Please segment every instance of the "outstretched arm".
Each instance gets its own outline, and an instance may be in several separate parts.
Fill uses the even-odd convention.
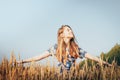
[[[97,62],[102,62],[103,64],[107,64],[109,66],[113,66],[107,62],[104,61],[96,57],[91,56],[89,53],[86,53],[85,56],[85,58],[87,58]]]
[[[36,56],[32,58],[26,59],[21,61],[17,61],[17,63],[26,63],[34,61],[38,61],[43,59],[52,55],[52,54],[47,51],[45,51],[42,55]]]
[[[24,60],[20,61],[17,61],[17,63],[26,63],[34,61],[38,61],[53,55],[55,55],[56,47],[57,49],[57,44],[54,45],[49,48],[49,49],[44,52],[43,53],[43,54],[35,57]]]

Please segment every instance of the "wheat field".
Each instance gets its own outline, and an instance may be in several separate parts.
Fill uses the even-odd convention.
[[[34,62],[29,63],[29,65],[19,64],[16,63],[16,61],[15,56],[11,55],[11,56],[10,60],[9,60],[5,58],[3,58],[2,62],[0,64],[0,80],[120,80],[120,67],[115,64],[117,63],[113,62],[111,67],[99,65],[98,67],[98,65],[88,66],[87,61],[85,63],[83,66],[83,67],[78,66],[80,65],[76,65],[76,66],[71,68],[70,72],[64,71],[61,75],[58,71],[58,68],[53,65],[54,66],[50,66],[50,65],[49,61],[45,66],[38,64]]]

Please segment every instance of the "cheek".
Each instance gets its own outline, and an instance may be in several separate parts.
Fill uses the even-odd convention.
[[[70,34],[66,31],[64,34],[64,36],[66,36]]]

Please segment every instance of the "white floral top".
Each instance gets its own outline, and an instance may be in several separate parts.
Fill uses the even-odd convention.
[[[76,59],[69,54],[68,53],[68,57],[67,55],[68,59],[65,65],[63,63],[59,62],[58,66],[60,66],[60,73],[62,73],[64,69],[68,70],[68,72],[73,64],[74,66],[74,63]],[[57,44],[54,45],[46,51],[50,52],[48,53],[53,53],[51,54],[55,56],[56,54]],[[84,58],[86,53],[88,52],[85,51],[81,48],[79,48],[79,58]]]

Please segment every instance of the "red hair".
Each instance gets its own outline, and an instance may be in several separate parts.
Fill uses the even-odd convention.
[[[60,29],[58,30],[58,34],[57,38],[58,40],[57,44],[58,44],[56,52],[56,55],[59,62],[67,63],[66,62],[66,61],[68,58],[67,59],[66,49],[66,45],[64,41],[63,42],[63,37],[59,36],[63,33],[64,29],[64,27],[67,27],[71,29],[71,31],[72,31],[71,27],[67,25],[62,25]],[[78,52],[79,54],[78,45],[75,41],[75,37],[73,33],[73,38],[70,39],[70,48],[69,52],[70,50],[70,55],[75,58],[78,58],[79,55]],[[63,59],[62,58],[64,58],[64,62]]]

